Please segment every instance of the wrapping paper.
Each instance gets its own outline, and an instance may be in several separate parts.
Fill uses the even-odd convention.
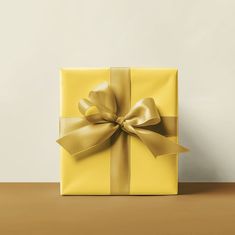
[[[130,136],[129,160],[130,184],[129,195],[148,195],[177,194],[178,188],[178,159],[177,154],[165,155],[154,157],[144,144],[137,138]],[[110,154],[110,140],[98,151],[90,152],[88,156],[71,157],[67,151],[61,148],[61,195],[111,195],[110,176],[111,165]],[[148,97],[152,97],[157,105],[160,115],[164,117],[177,117],[177,69],[139,68],[130,68],[131,88],[131,106],[141,99]],[[61,69],[61,93],[60,114],[61,118],[71,118],[82,117],[78,109],[78,103],[82,98],[87,97],[88,93],[98,84],[105,82],[110,83],[110,68],[106,68],[98,69],[94,68],[90,69],[80,68],[82,69]],[[177,136],[167,138],[177,142]]]

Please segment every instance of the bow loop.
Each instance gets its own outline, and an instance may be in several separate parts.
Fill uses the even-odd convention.
[[[89,99],[81,99],[79,102],[79,106],[78,106],[80,111],[89,122],[96,123],[113,122],[115,121],[117,117],[115,113],[116,113],[117,108],[116,101],[115,97],[111,89],[108,85],[107,83],[102,83],[94,89],[89,93]]]
[[[112,90],[109,86],[108,83],[104,82],[105,83],[102,83],[92,90],[89,94],[89,100],[95,105],[103,112],[116,113],[117,111],[117,105],[115,96]]]
[[[161,120],[160,115],[157,108],[153,98],[144,98],[137,102],[131,109],[125,117],[126,120],[128,120],[128,124],[134,127],[141,127],[154,125],[158,124]]]
[[[86,119],[88,121],[92,123],[104,123],[105,121],[102,114],[98,108],[98,107],[93,104],[93,103],[86,99],[81,99],[79,102],[78,106],[79,110],[83,115]]]

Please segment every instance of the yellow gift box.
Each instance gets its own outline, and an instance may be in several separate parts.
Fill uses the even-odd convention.
[[[111,187],[112,187],[111,171],[114,171],[110,156],[112,151],[111,147],[112,141],[108,140],[99,150],[91,151],[86,155],[72,156],[68,151],[61,147],[61,195],[103,195],[118,194],[141,195],[154,195],[177,194],[178,190],[178,154],[168,154],[155,157],[137,136],[129,135],[129,150],[127,176],[129,183],[128,193],[112,193]],[[165,136],[171,140],[177,143],[178,129],[178,125],[177,118],[178,114],[177,85],[177,69],[172,68],[132,68],[128,69],[130,80],[130,103],[131,107],[140,100],[150,96],[155,102],[158,110],[161,117],[166,117],[173,118],[173,123],[175,131],[174,136]],[[60,115],[61,119],[84,118],[78,108],[78,102],[88,96],[89,92],[93,90],[98,84],[110,83],[111,68],[84,68],[66,69],[60,71],[61,75],[60,86],[61,97],[60,102]]]

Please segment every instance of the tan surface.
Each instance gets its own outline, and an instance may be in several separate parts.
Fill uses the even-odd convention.
[[[144,234],[148,235],[155,234],[163,235],[167,234],[178,235],[204,234],[208,235],[223,234],[227,235],[231,234],[235,234],[235,183],[217,183],[211,184],[203,183],[188,183],[180,184],[180,195],[176,196],[59,196],[59,184],[53,183],[0,183],[0,235],[17,234],[30,234],[34,235],[41,234],[77,234],[81,235],[92,234]]]

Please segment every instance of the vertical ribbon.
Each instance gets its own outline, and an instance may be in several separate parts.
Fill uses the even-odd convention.
[[[122,131],[112,137],[111,142],[111,148],[110,171],[110,184],[111,194],[116,195],[122,195],[129,194],[130,188],[130,152],[129,154],[130,149],[129,147],[130,141],[130,137],[126,132]],[[117,116],[121,117],[125,116],[129,110],[131,106],[131,91],[130,68],[110,68],[110,85],[115,95],[117,104]]]

